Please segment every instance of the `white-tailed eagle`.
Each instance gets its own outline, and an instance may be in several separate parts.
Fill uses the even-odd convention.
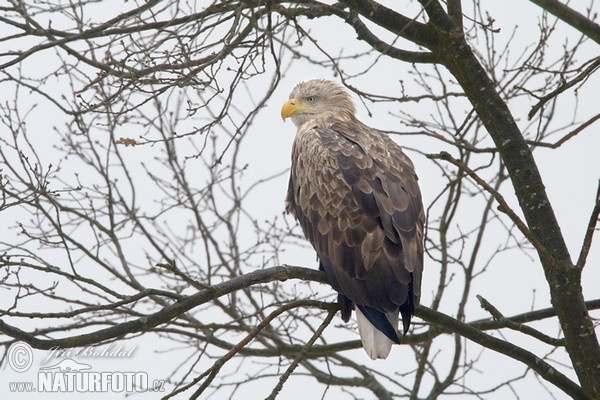
[[[402,317],[404,335],[409,329],[411,318],[420,299],[423,264],[423,228],[425,219],[418,180],[412,163],[399,146],[384,133],[364,125],[355,117],[355,108],[349,95],[342,87],[328,80],[311,80],[297,84],[281,111],[282,119],[290,117],[298,128],[292,151],[292,163],[286,203],[286,208],[299,222],[306,237],[316,250],[321,268],[325,273],[331,286],[337,291],[344,321],[348,321],[355,306],[359,331],[364,349],[372,359],[387,358],[393,343],[401,343],[398,329],[399,313]]]

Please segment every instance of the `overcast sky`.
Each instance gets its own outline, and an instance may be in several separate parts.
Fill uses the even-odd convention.
[[[548,193],[572,255],[576,258],[589,217],[600,176],[598,153],[600,142],[597,128],[592,127],[557,151],[537,149],[534,154],[547,188]],[[289,168],[291,147],[296,127],[289,121],[285,124],[280,118],[280,109],[296,82],[313,78],[337,79],[333,72],[300,60],[291,64],[277,89],[248,132],[241,157],[249,166],[240,183],[248,187],[256,181]],[[482,294],[500,308],[515,314],[549,306],[548,292],[541,268],[536,258],[515,251],[494,259],[495,268],[476,282],[475,294]],[[175,348],[173,343],[160,343],[149,337],[139,337],[120,344],[125,352],[132,351],[134,355],[119,359],[118,363],[111,359],[94,359],[93,370],[145,371],[151,379],[159,379],[178,365],[186,353],[186,347]],[[522,46],[512,52],[517,54],[537,40],[537,24],[539,12],[528,1],[489,2],[490,12],[501,31],[496,36],[497,43],[507,41],[515,25],[519,25],[514,45]],[[419,136],[394,136],[414,161],[420,180],[426,207],[431,203],[445,181],[431,161],[412,149],[428,153],[438,153],[442,148],[430,147],[435,142]],[[288,178],[286,172],[246,198],[245,208],[258,220],[271,220],[282,215]],[[397,90],[399,79],[411,80],[410,65],[383,59],[369,74],[353,79],[351,83],[383,91]],[[575,107],[582,120],[597,113],[600,78],[597,73],[579,90],[579,102],[575,104],[571,95],[566,95],[559,102],[559,110],[565,109],[564,124],[570,123]],[[35,118],[29,120],[29,129],[43,145],[39,146],[42,158],[53,159],[53,127],[60,126],[56,109],[41,102],[35,112]],[[354,95],[360,120],[373,127],[385,130],[402,130],[393,114],[401,106],[385,104],[367,104],[368,110]],[[315,21],[312,33],[321,39],[320,44],[325,48],[354,53],[356,44],[355,35],[340,35],[340,25]],[[596,245],[592,249],[583,280],[586,299],[600,299],[600,253]],[[291,380],[284,386],[281,398],[290,399],[313,398],[322,394],[323,388],[308,378]],[[401,360],[415,356],[410,349],[396,346],[388,360],[372,362],[359,349],[353,352],[354,359],[375,368],[393,370]],[[485,358],[477,367],[482,369],[481,378],[485,381],[486,373],[510,374],[516,362],[487,350]],[[309,248],[291,247],[281,256],[280,263],[316,267],[314,251]],[[427,284],[437,272],[435,260],[426,260],[422,304],[429,305],[435,289]],[[516,384],[521,398],[546,398],[545,389],[527,380]],[[4,364],[0,377],[0,382],[34,380],[37,367],[24,374],[15,373]],[[523,99],[522,107],[511,109],[521,128],[527,126],[527,114],[534,102]],[[337,318],[325,333],[331,342],[338,335],[349,341],[352,337],[347,331],[334,327],[342,322]],[[488,317],[474,299],[469,303],[467,319],[471,320]],[[267,76],[248,82],[249,92],[260,94],[268,80]],[[430,102],[405,105],[424,116],[434,111]],[[237,108],[244,110],[252,108],[252,98],[241,93],[235,99]],[[10,394],[3,382],[0,386],[0,397],[13,399],[42,397]],[[24,68],[34,70],[52,65],[52,52],[45,52],[48,62],[44,65],[27,63]],[[60,393],[55,395],[43,395],[45,399],[81,398],[78,394]],[[35,363],[46,361],[49,352],[33,350]],[[508,184],[501,190],[513,206],[518,206]],[[0,230],[0,241],[9,242],[14,231]],[[592,58],[598,51],[597,45],[587,44],[587,58]],[[552,43],[548,53],[561,51],[561,43]],[[442,305],[441,310],[453,311],[457,307],[448,300],[448,305]],[[467,210],[462,210],[465,226],[472,217]],[[565,32],[574,31],[560,22],[557,29]],[[256,386],[261,398],[271,390]],[[157,398],[153,395],[140,394],[133,398]],[[135,151],[132,147],[130,157],[141,157]],[[0,125],[0,136],[9,133]],[[585,60],[582,52],[576,66]],[[556,398],[566,398],[555,390]],[[557,328],[549,335],[560,335]],[[320,286],[321,293],[331,289]],[[286,55],[283,60],[290,63],[290,57]],[[469,347],[469,351],[477,352],[476,347]],[[355,69],[360,70],[365,65],[356,65]],[[488,399],[501,399],[490,394]],[[103,398],[119,398],[111,394]]]

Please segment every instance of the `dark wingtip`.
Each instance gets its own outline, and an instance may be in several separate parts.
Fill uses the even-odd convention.
[[[413,276],[412,272],[410,275],[411,279],[409,284],[408,295],[408,299],[404,304],[400,306],[400,312],[403,324],[403,335],[406,335],[410,327],[412,317],[414,314],[414,310],[413,291],[412,282]]]
[[[403,336],[406,335],[410,327],[411,321],[412,316],[411,313],[407,312],[406,313],[401,310],[401,315],[403,326]]]

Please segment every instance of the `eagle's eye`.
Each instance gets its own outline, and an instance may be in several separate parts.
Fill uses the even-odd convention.
[[[315,101],[317,99],[313,96],[309,96],[307,99],[308,102],[311,103]]]

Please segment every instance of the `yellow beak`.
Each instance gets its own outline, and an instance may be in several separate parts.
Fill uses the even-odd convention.
[[[303,111],[312,108],[304,103],[300,103],[295,99],[293,98],[284,103],[281,110],[281,116],[284,121],[288,118],[299,113]]]

